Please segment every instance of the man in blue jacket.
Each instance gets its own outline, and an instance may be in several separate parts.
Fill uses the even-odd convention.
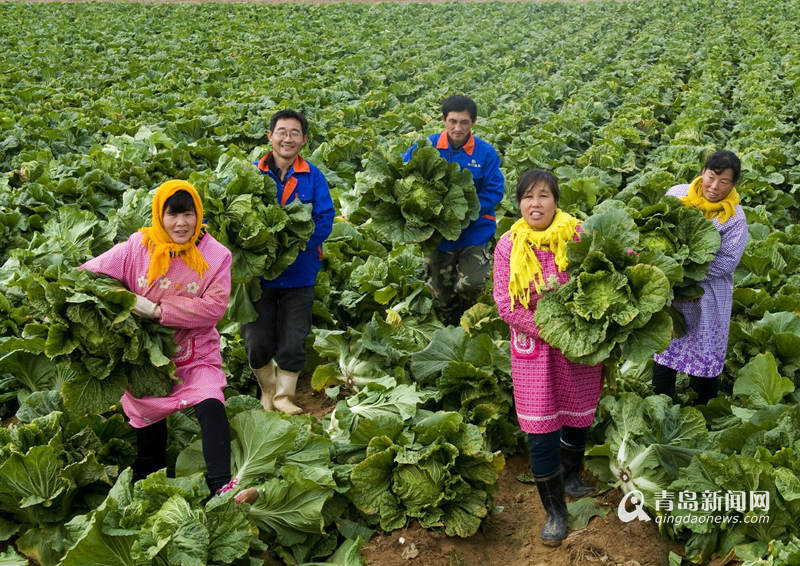
[[[308,122],[302,114],[293,110],[282,110],[272,115],[267,136],[272,145],[272,151],[255,163],[261,173],[271,176],[277,186],[277,195],[267,195],[269,201],[276,197],[281,207],[298,197],[302,203],[311,203],[314,232],[296,260],[275,279],[261,281],[262,297],[254,306],[258,314],[258,320],[241,327],[241,335],[245,342],[249,363],[255,374],[262,392],[261,403],[267,411],[275,409],[288,414],[298,414],[303,411],[293,403],[298,376],[306,360],[305,340],[311,328],[315,281],[321,268],[322,244],[332,231],[334,208],[327,182],[322,172],[298,155],[308,138]]]
[[[457,325],[463,312],[473,305],[482,292],[491,270],[491,252],[488,248],[489,242],[496,231],[495,208],[504,196],[504,178],[500,170],[500,159],[494,147],[471,133],[477,118],[477,106],[471,98],[461,95],[453,95],[442,102],[442,114],[445,130],[429,137],[432,144],[447,161],[454,162],[471,172],[481,207],[479,218],[468,225],[455,241],[443,240],[435,251],[426,258],[427,284],[447,324]],[[403,156],[404,161],[409,161],[417,145],[413,145]]]

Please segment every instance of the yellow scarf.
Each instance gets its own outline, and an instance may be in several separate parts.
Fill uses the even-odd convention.
[[[680,197],[685,205],[699,209],[707,220],[716,217],[722,225],[735,214],[735,207],[740,201],[740,197],[734,187],[725,198],[717,202],[709,202],[702,194],[702,175],[693,181],[690,186],[686,197]]]
[[[523,217],[514,223],[509,231],[512,242],[512,248],[510,258],[510,275],[508,288],[511,299],[511,308],[513,312],[515,299],[519,301],[524,308],[528,308],[530,303],[530,285],[532,280],[537,293],[540,293],[545,283],[541,265],[534,252],[534,248],[539,249],[546,247],[554,253],[556,265],[560,271],[565,271],[568,262],[566,252],[566,244],[574,239],[576,225],[581,221],[569,214],[557,209],[552,222],[548,228],[541,231],[533,230]]]
[[[147,276],[149,285],[168,271],[171,257],[180,255],[186,265],[197,272],[201,277],[209,266],[197,247],[197,240],[202,228],[203,206],[199,195],[193,186],[184,180],[170,180],[159,186],[153,199],[152,206],[152,227],[142,227],[139,231],[143,233],[142,245],[147,247],[150,260]],[[187,191],[192,197],[196,213],[197,221],[192,238],[184,244],[177,244],[170,238],[163,225],[164,202],[179,190]]]

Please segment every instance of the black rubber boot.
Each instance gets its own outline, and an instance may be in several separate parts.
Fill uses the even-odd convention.
[[[547,546],[559,546],[566,536],[568,521],[568,516],[566,504],[562,471],[560,470],[548,476],[534,478],[544,507],[546,511],[546,520],[541,532],[541,541]]]
[[[653,367],[652,383],[655,394],[664,394],[675,400],[675,391],[677,371],[673,369],[654,362]]]
[[[566,446],[562,442],[561,447],[561,460],[563,468],[564,488],[567,495],[576,498],[584,497],[592,493],[595,489],[591,486],[584,483],[580,477],[580,473],[583,469],[584,449]]]
[[[709,401],[718,395],[718,377],[711,378],[691,376],[690,379],[690,386],[697,392],[698,396],[694,404],[697,405],[707,405]]]

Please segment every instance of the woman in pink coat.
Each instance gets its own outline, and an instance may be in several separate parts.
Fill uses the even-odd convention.
[[[524,173],[517,184],[516,195],[522,217],[497,243],[494,258],[494,297],[500,316],[510,325],[512,376],[516,409],[521,428],[527,433],[532,470],[547,516],[540,536],[546,545],[558,546],[566,535],[567,519],[565,492],[576,497],[587,495],[592,489],[581,482],[580,475],[588,430],[593,420],[602,387],[602,367],[582,365],[568,361],[563,353],[542,340],[533,318],[539,297],[549,289],[568,281],[566,245],[577,237],[579,220],[558,209],[558,180],[548,171],[533,169]]]
[[[127,390],[121,400],[124,412],[137,432],[138,453],[133,468],[137,480],[165,467],[167,434],[166,416],[185,408],[193,407],[202,431],[203,450],[208,472],[207,482],[213,494],[231,490],[229,425],[225,411],[223,390],[226,385],[220,350],[220,340],[216,325],[227,309],[230,292],[231,253],[202,227],[203,207],[197,191],[186,181],[174,180],[162,184],[155,194],[152,206],[152,226],[143,228],[101,255],[85,263],[82,267],[117,279],[138,296],[134,314],[156,320],[161,324],[175,329],[176,352],[173,358],[178,380],[169,396],[136,398]]]

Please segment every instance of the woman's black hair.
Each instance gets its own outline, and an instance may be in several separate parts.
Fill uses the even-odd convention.
[[[178,190],[164,202],[163,212],[168,212],[172,214],[178,214],[188,212],[197,212],[191,194],[185,190]]]
[[[741,171],[741,164],[739,159],[733,152],[726,150],[718,150],[708,157],[703,167],[704,170],[707,169],[712,171],[718,175],[722,174],[726,169],[731,169],[733,173],[733,181],[734,185],[738,182]]]
[[[557,178],[551,172],[541,169],[531,169],[522,174],[517,183],[516,190],[516,196],[517,204],[519,205],[523,197],[530,187],[543,183],[549,187],[554,198],[556,205],[558,204],[560,193]]]

